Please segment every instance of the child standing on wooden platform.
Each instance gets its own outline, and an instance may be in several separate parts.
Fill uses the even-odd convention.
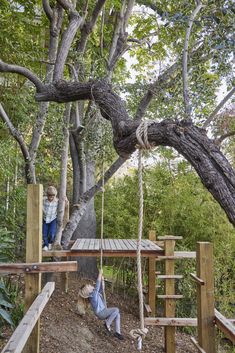
[[[100,270],[96,283],[95,287],[89,284],[83,285],[79,291],[79,295],[83,298],[89,298],[89,300],[95,315],[100,319],[105,321],[104,326],[107,331],[111,334],[111,325],[114,320],[115,322],[115,331],[114,336],[120,340],[125,340],[121,333],[120,322],[120,315],[119,308],[115,307],[107,308],[104,302],[103,294],[102,281],[103,277],[102,274],[102,270]]]
[[[50,250],[55,239],[56,232],[57,214],[58,201],[56,188],[53,186],[49,186],[47,190],[47,196],[43,198],[43,250]]]

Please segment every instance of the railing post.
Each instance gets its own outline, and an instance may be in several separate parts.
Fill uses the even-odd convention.
[[[156,273],[155,275],[156,269],[156,259],[154,258],[149,258],[148,261],[148,303],[151,309],[151,316],[155,317],[156,307]],[[156,233],[154,230],[150,230],[152,231],[149,231],[149,240],[154,241],[156,241]]]
[[[214,304],[214,279],[213,256],[213,247],[211,243],[207,242],[197,242],[197,254],[196,258],[197,262],[197,277],[201,279],[204,283],[204,285],[197,285],[197,304],[198,326],[198,342],[200,346],[204,349],[206,353],[216,353],[215,334],[215,326],[214,319],[215,321]]]
[[[41,262],[42,260],[42,198],[43,190],[42,185],[36,184],[29,184],[27,191],[27,220],[26,243],[26,263]],[[27,311],[41,290],[41,273],[33,274],[29,273],[25,275],[25,311]],[[24,349],[24,353],[39,353],[39,344],[40,334],[39,319],[30,336]]]
[[[69,287],[69,272],[65,272],[67,273],[61,273],[61,275],[62,289],[66,292],[64,293],[68,293]],[[69,220],[69,201],[67,201],[65,205],[64,217],[63,222],[63,228],[64,228]],[[69,261],[70,257],[66,257],[66,260]]]

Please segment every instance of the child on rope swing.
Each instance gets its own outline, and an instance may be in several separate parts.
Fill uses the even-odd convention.
[[[95,315],[101,320],[105,320],[104,326],[110,335],[111,333],[111,324],[115,319],[115,331],[114,336],[120,340],[125,340],[121,333],[120,322],[120,317],[119,308],[115,307],[107,308],[104,301],[103,294],[102,282],[103,278],[103,272],[104,271],[100,270],[95,286],[95,287],[90,284],[86,284],[81,287],[79,291],[79,295],[83,298],[88,299],[91,305]]]

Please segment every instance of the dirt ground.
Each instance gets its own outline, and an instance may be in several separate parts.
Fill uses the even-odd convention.
[[[106,333],[102,321],[95,317],[89,307],[85,316],[81,317],[78,313],[76,308],[77,298],[77,293],[81,285],[86,282],[79,280],[76,275],[70,276],[69,283],[69,290],[66,294],[62,287],[61,277],[58,273],[54,279],[56,283],[56,288],[44,310],[41,316],[40,324],[41,328],[40,353],[101,353],[138,352],[136,343],[129,335],[130,330],[134,328],[139,328],[138,311],[138,304],[130,297],[125,297],[121,294],[112,294],[110,286],[106,286],[106,294],[108,306],[116,306],[120,307],[121,317],[122,333],[125,338],[124,342],[119,340],[111,334]],[[149,327],[149,332],[143,342],[142,352],[147,353],[160,353],[164,352],[164,332],[162,328],[156,327]],[[197,352],[190,341],[190,336],[179,332],[176,334],[177,348],[176,353],[195,353]],[[5,338],[0,340],[0,350],[4,347],[11,333],[8,328],[5,333]]]
[[[90,308],[88,308],[86,315],[82,317],[78,315],[76,307],[77,299],[77,292],[84,281],[79,280],[75,275],[71,278],[70,274],[69,286],[69,290],[67,294],[63,291],[60,276],[57,276],[56,283],[56,288],[41,317],[41,340],[40,353],[90,353],[94,352],[99,353],[134,352],[138,352],[136,343],[129,335],[130,330],[139,327],[138,312],[138,305],[132,298],[128,297],[124,298],[122,294],[112,294],[110,289],[106,284],[106,293],[108,306],[117,306],[120,308],[121,316],[122,332],[126,340],[121,341],[112,335],[110,335],[104,330],[103,322],[95,317]],[[148,334],[143,343],[143,347],[142,352],[149,353],[157,353],[164,352],[164,336],[162,328],[154,327],[150,327]],[[176,337],[177,345],[176,353],[192,353],[197,352],[190,341],[190,336],[182,333],[178,332]]]
[[[86,315],[82,317],[78,314],[76,307],[77,299],[77,293],[84,280],[80,280],[76,275],[70,275],[69,284],[69,290],[66,294],[62,287],[61,275],[57,274],[54,278],[56,284],[56,288],[42,314],[40,323],[41,327],[40,353],[121,353],[138,352],[136,343],[129,335],[130,330],[139,327],[138,312],[138,303],[131,297],[124,297],[123,294],[112,294],[110,286],[106,285],[106,293],[108,306],[119,306],[121,314],[122,332],[125,338],[123,342],[114,337],[113,334],[109,335],[104,329],[103,322],[95,317],[90,308],[87,311]],[[164,352],[164,332],[163,328],[157,327],[148,327],[149,331],[143,342],[142,353],[160,353]],[[190,341],[190,336],[177,330],[176,337],[176,353],[196,353],[197,351]],[[11,334],[9,327],[5,332],[4,338],[0,339],[0,350],[3,348]],[[218,352],[232,352],[224,349]]]

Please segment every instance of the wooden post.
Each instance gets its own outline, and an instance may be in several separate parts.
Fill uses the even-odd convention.
[[[175,353],[175,327],[165,327],[165,349],[166,353]],[[166,298],[165,301],[165,317],[167,318],[171,317],[175,317],[175,299],[171,298]],[[174,237],[166,237],[165,242],[165,256],[174,256],[174,252],[175,242]],[[167,278],[165,281],[165,294],[166,296],[170,296],[175,295],[175,280],[171,278]],[[174,260],[172,259],[166,259],[165,262],[165,275],[170,276],[174,275]]]
[[[26,263],[41,262],[42,260],[42,198],[43,190],[42,185],[30,184],[32,185],[28,185],[27,196],[27,222],[26,245]],[[41,290],[41,274],[39,273],[34,274],[30,273],[25,275],[25,311],[27,311]],[[24,349],[24,353],[39,353],[39,342],[40,334],[39,319],[33,330]]]
[[[62,289],[66,292],[64,293],[68,293],[69,287],[69,272],[65,272],[67,273],[61,273],[61,275]],[[63,222],[63,228],[64,228],[69,220],[69,201],[67,201],[65,205],[64,217]],[[69,261],[70,257],[66,257],[67,261]]]
[[[156,273],[155,275],[156,269],[156,262],[155,258],[149,258],[148,261],[148,303],[151,309],[151,316],[155,317],[156,305]],[[152,230],[150,231],[149,232],[149,240],[154,241],[156,241],[156,232]]]
[[[215,336],[215,326],[214,322],[215,318],[214,307],[214,280],[213,257],[213,247],[211,243],[205,242],[197,242],[197,277],[201,279],[204,283],[204,285],[198,284],[197,287],[197,301],[198,329],[198,340],[199,346],[206,351],[206,353],[216,353]]]

